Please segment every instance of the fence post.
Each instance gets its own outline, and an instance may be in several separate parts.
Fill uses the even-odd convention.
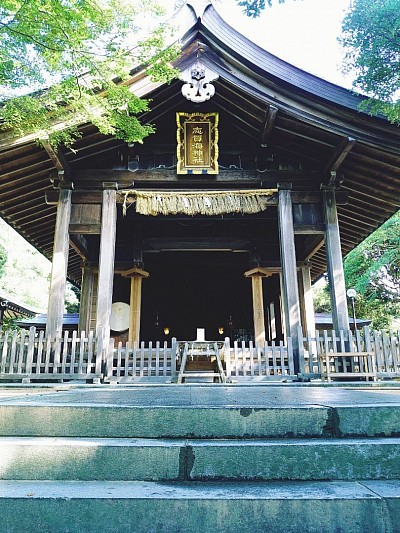
[[[5,330],[3,334],[2,343],[1,358],[1,362],[0,373],[3,374],[6,372],[6,366],[8,355],[8,351],[9,341],[8,339],[9,335],[9,331]]]
[[[399,354],[400,347],[400,339],[398,335],[396,340],[396,337],[395,332],[391,331],[389,332],[390,340],[390,345],[392,354],[393,366],[394,372],[397,374],[399,371],[400,358],[399,360],[400,352]]]
[[[370,354],[370,357],[368,358],[368,362],[370,361],[372,365],[372,369],[371,369],[375,376],[377,376],[378,367],[377,356],[372,347],[370,332],[369,326],[364,326],[363,328],[364,342],[364,350]]]
[[[369,326],[364,326],[363,329],[364,342],[365,350],[366,351],[368,352],[373,351],[370,334],[370,331]]]
[[[224,352],[225,366],[226,376],[227,380],[230,380],[231,376],[231,371],[230,350],[230,339],[229,337],[225,337],[224,346]]]
[[[288,336],[287,341],[288,360],[289,374],[291,375],[295,374],[295,363],[293,355],[293,351],[292,338]],[[298,345],[300,348],[303,347],[303,342],[301,341],[302,337],[297,338],[298,342],[299,340]],[[304,347],[303,349],[303,353],[302,357],[304,362]]]
[[[95,365],[95,373],[101,373],[101,370],[103,365],[107,365],[108,361],[106,357],[107,357],[107,355],[103,349],[103,338],[102,327],[100,326],[97,331],[96,334],[96,342]]]
[[[178,346],[177,339],[173,336],[171,343],[171,381],[176,379],[177,371],[176,369],[177,367],[176,362],[177,364],[177,352]]]
[[[29,337],[27,354],[26,363],[26,373],[31,374],[32,372],[33,355],[34,351],[34,345],[35,341],[36,329],[33,325],[29,330]]]
[[[304,342],[305,340],[303,334],[302,328],[303,327],[299,326],[297,336],[298,336],[299,358],[299,375],[303,375],[305,371],[305,357]],[[292,358],[292,366],[293,364],[293,358],[289,357],[289,338],[288,340],[288,358],[289,368],[293,368],[291,366],[291,360]],[[292,373],[291,369],[289,373]],[[294,369],[293,372],[294,374]]]
[[[17,366],[16,370],[19,375],[23,372],[24,361],[25,355],[25,344],[26,330],[23,329],[21,332],[19,342],[19,350],[17,347],[17,361],[16,359]]]

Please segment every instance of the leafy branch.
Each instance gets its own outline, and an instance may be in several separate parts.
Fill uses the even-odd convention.
[[[71,144],[77,134],[76,123],[91,122],[102,132],[130,142],[140,141],[154,130],[152,126],[140,124],[137,115],[148,109],[148,103],[133,95],[125,85],[118,85],[129,79],[132,67],[142,61],[157,81],[170,81],[176,74],[170,63],[177,57],[177,48],[165,46],[168,28],[164,26],[151,32],[137,47],[132,48],[132,42],[137,32],[137,21],[145,16],[154,18],[160,14],[159,7],[151,0],[147,2],[125,2],[121,0],[105,0],[101,5],[97,1],[83,0],[72,5],[56,0],[34,0],[22,3],[17,0],[5,0],[0,9],[0,82],[4,91],[2,104],[0,108],[0,130],[10,130],[19,135],[31,133],[48,136],[53,144],[61,142]],[[16,88],[31,89],[36,86],[40,89],[33,94],[9,97],[10,91]],[[68,130],[61,134],[59,126],[54,132],[54,125],[63,124]]]

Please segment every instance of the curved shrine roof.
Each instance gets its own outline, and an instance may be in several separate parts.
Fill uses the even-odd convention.
[[[212,2],[189,0],[174,16],[179,32],[182,54],[176,62],[177,68],[184,71],[197,57],[220,76],[214,83],[216,91],[211,101],[204,104],[204,109],[218,111],[225,117],[226,131],[233,131],[246,139],[246,146],[256,154],[259,160],[268,161],[275,153],[289,161],[296,160],[301,170],[301,178],[293,177],[293,189],[299,191],[317,190],[322,183],[329,184],[332,170],[336,171],[341,190],[348,194],[348,203],[337,207],[344,256],[400,208],[400,129],[381,117],[373,117],[358,109],[363,97],[293,66],[257,46],[225,22]],[[15,139],[11,132],[0,134],[0,216],[4,219],[48,258],[52,255],[56,207],[45,202],[45,192],[52,189],[49,178],[51,173],[66,164],[73,171],[94,168],[107,168],[107,161],[127,144],[101,134],[90,123],[80,126],[82,138],[77,141],[73,151],[64,149],[58,154],[37,145],[34,136]],[[186,110],[194,108],[181,95],[182,82],[176,79],[169,86],[152,82],[141,68],[133,70],[130,88],[138,95],[151,99],[151,110],[142,116],[143,121],[155,124],[161,131],[177,110]],[[81,259],[78,246],[71,246],[68,271],[71,279],[79,282],[81,274]],[[312,258],[314,278],[321,275],[326,268],[323,246]],[[265,166],[254,170],[260,181],[272,179],[277,173]],[[175,151],[173,144],[164,149]],[[153,146],[154,139],[143,145]],[[202,104],[195,109],[203,111]]]

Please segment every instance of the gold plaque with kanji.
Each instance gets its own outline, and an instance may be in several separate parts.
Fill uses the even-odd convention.
[[[176,114],[177,126],[177,174],[218,174],[218,123],[219,117],[218,113],[191,113],[179,112]]]

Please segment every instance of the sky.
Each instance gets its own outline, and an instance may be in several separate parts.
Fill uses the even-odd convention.
[[[344,76],[341,71],[344,55],[344,51],[337,39],[341,33],[341,23],[345,13],[349,8],[351,0],[285,0],[284,4],[279,4],[278,0],[274,0],[271,8],[267,7],[259,18],[251,19],[245,16],[235,0],[217,0],[216,4],[226,21],[254,42],[280,58],[300,68],[336,84],[350,88],[352,79],[350,75]],[[164,0],[169,7],[174,4],[174,0]]]

